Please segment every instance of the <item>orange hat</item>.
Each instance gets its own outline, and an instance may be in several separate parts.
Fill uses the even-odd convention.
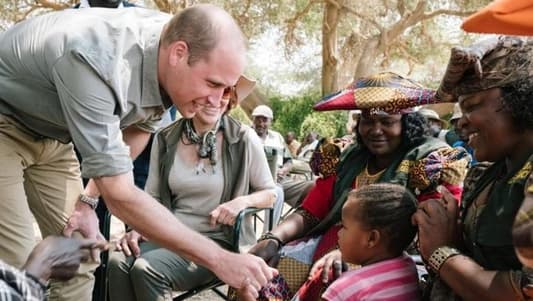
[[[533,0],[496,0],[476,13],[470,16],[463,22],[462,27],[466,32],[489,33],[493,33],[513,35],[533,35]]]

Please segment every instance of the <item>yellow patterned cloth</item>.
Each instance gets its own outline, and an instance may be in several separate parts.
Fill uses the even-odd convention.
[[[279,272],[285,280],[291,292],[296,292],[305,281],[306,281],[312,266],[308,264],[299,261],[290,257],[281,257],[277,268]]]
[[[404,170],[409,172],[409,177],[410,187],[415,187],[422,191],[428,188],[433,183],[440,181],[454,185],[459,185],[464,178],[467,170],[468,160],[461,160],[461,157],[465,156],[465,153],[455,148],[442,148],[432,152],[424,158],[415,162],[416,161],[405,161],[400,164],[399,169]]]
[[[314,174],[325,178],[335,174],[336,168],[338,163],[340,159],[341,149],[331,138],[322,138],[319,143],[312,155],[309,164],[313,173]]]

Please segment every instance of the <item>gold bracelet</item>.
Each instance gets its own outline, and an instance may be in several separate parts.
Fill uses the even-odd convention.
[[[462,253],[460,251],[454,248],[447,246],[444,246],[437,248],[431,255],[428,260],[428,264],[431,269],[436,273],[438,274],[443,264],[450,258],[457,255],[459,255]]]

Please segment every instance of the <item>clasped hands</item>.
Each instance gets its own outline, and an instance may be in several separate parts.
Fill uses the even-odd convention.
[[[458,201],[445,187],[441,186],[439,188],[442,195],[441,199],[429,199],[418,204],[418,209],[412,217],[412,223],[418,226],[418,244],[419,252],[426,261],[432,253],[438,248],[442,246],[453,246],[457,244],[458,232],[459,228]]]

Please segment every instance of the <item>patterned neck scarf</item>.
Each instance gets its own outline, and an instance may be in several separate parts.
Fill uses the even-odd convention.
[[[193,144],[199,144],[198,155],[202,160],[209,157],[210,163],[213,167],[216,165],[217,161],[216,133],[222,128],[222,122],[220,118],[212,129],[201,136],[196,133],[194,126],[191,119],[187,119],[185,122],[185,130],[184,132],[188,140]],[[201,159],[200,161],[197,168],[197,175],[201,169],[205,172],[202,161]]]

